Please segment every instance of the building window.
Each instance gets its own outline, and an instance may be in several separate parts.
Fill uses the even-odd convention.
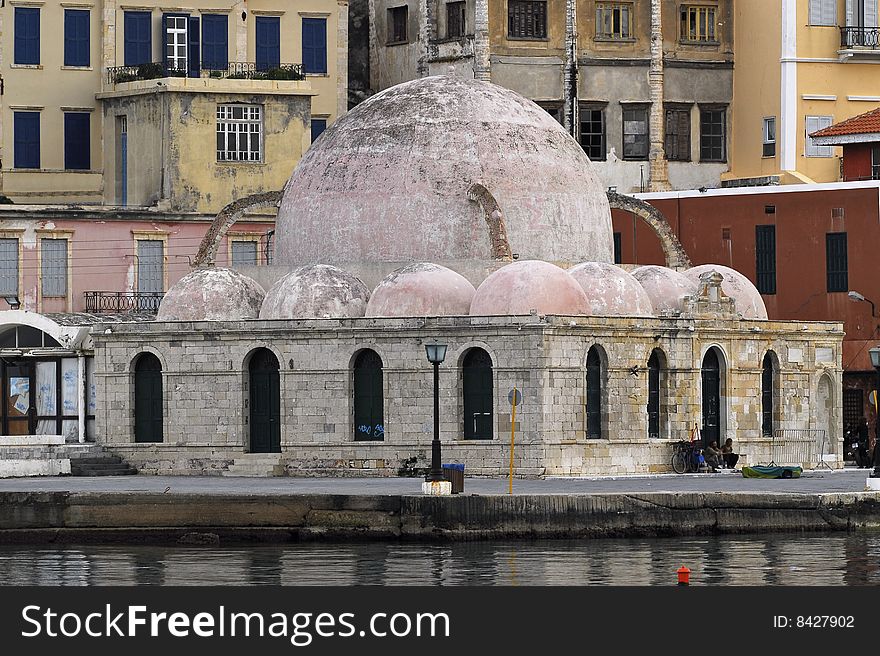
[[[837,26],[837,20],[836,13],[838,0],[809,0],[809,15],[808,24],[812,26]]]
[[[232,240],[231,245],[231,264],[233,267],[244,266],[256,266],[258,263],[258,245],[256,241],[238,239],[240,240]]]
[[[387,45],[406,43],[408,42],[408,6],[402,6],[387,9]]]
[[[762,157],[775,157],[776,153],[776,117],[767,117],[763,119],[763,144]]]
[[[547,39],[547,2],[532,0],[508,0],[508,38],[519,39]]]
[[[624,107],[623,112],[623,160],[647,160],[649,150],[648,107]]]
[[[201,16],[202,22],[202,68],[209,70],[219,70],[226,71],[228,67],[228,16],[223,14],[204,14]]]
[[[262,161],[262,109],[260,105],[217,105],[217,161],[244,161],[257,162]]]
[[[35,169],[40,169],[40,112],[13,112],[14,168]]]
[[[606,155],[605,107],[580,106],[580,142],[584,151],[592,161],[605,161]]]
[[[872,146],[872,168],[871,175],[872,179],[876,180],[880,180],[880,146]]]
[[[704,162],[726,162],[726,108],[702,108],[700,114],[701,121],[700,128],[700,159]]]
[[[0,295],[5,296],[18,296],[19,292],[19,240],[16,238],[2,238],[0,241]]]
[[[615,264],[622,264],[622,234],[619,232],[613,232],[613,258]]]
[[[166,68],[170,71],[186,72],[188,68],[188,50],[189,46],[188,35],[188,16],[165,14],[163,18],[165,42],[165,60]]]
[[[648,372],[648,402],[647,406],[648,422],[648,434],[649,438],[657,439],[661,437],[661,410],[662,406],[661,379],[664,358],[661,349],[654,349],[652,352],[647,364]]]
[[[90,148],[91,144],[90,131],[90,112],[64,112],[64,165],[66,170],[90,170]]]
[[[864,405],[864,392],[860,389],[843,389],[843,422],[844,430],[849,430],[857,432],[858,428],[863,423],[865,414]]]
[[[773,415],[775,374],[774,369],[774,359],[772,353],[768,351],[763,358],[762,369],[762,434],[765,436],[773,436]]]
[[[255,45],[256,59],[256,69],[262,71],[280,67],[280,17],[257,16],[255,25],[256,41]]]
[[[314,143],[321,134],[326,130],[327,124],[327,119],[322,119],[312,118],[311,121],[311,143]]]
[[[302,61],[304,73],[313,74],[327,74],[327,22],[325,18],[302,18]]]
[[[14,7],[14,63],[18,65],[40,65],[40,8],[20,7]]]
[[[597,346],[592,346],[589,350],[586,365],[586,401],[587,437],[593,439],[602,438],[602,423],[603,407],[602,398],[603,374],[602,359]]]
[[[84,10],[64,9],[64,65],[74,67],[88,67],[90,63],[90,10]]]
[[[681,41],[688,42],[711,43],[717,43],[716,26],[716,16],[717,6],[702,6],[682,5],[681,10],[681,24],[680,31]]]
[[[354,364],[354,414],[355,440],[372,441],[382,441],[385,435],[384,422],[383,377],[382,360],[377,353],[369,349],[364,349],[357,357]]]
[[[770,295],[776,294],[776,225],[757,225],[756,230],[756,280],[759,293]]]
[[[833,146],[820,145],[816,145],[813,139],[810,135],[819,130],[825,129],[833,124],[833,116],[806,116],[805,157],[821,157],[828,158],[833,157]]]
[[[446,4],[447,16],[447,22],[446,26],[447,30],[447,38],[458,38],[466,35],[466,2],[450,2]]]
[[[41,250],[40,254],[41,260],[41,293],[43,297],[67,297],[68,259],[68,239],[44,238],[40,241]]]
[[[632,4],[626,3],[596,3],[596,38],[601,39],[632,39]]]
[[[691,107],[681,107],[679,108],[667,108],[665,114],[665,140],[664,144],[666,159],[670,161],[691,161]]]
[[[493,373],[491,357],[485,350],[478,348],[472,348],[466,353],[462,362],[462,382],[464,429],[464,439],[493,439]]]
[[[151,13],[147,11],[124,11],[124,66],[136,66],[152,62],[152,44]]]
[[[146,352],[139,355],[135,364],[134,379],[134,393],[135,443],[154,443],[163,441],[163,414],[162,371],[161,361],[153,354]]]
[[[164,240],[140,239],[137,242],[137,256],[136,260],[137,272],[137,291],[142,294],[154,295],[164,293]],[[150,307],[150,299],[145,298],[143,301],[144,307],[138,309],[146,309]]]
[[[827,281],[827,292],[848,292],[848,281],[847,234],[843,232],[839,233],[826,233],[826,259]]]

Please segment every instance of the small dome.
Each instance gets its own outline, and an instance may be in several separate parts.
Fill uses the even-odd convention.
[[[267,293],[259,314],[261,319],[341,318],[356,318],[363,317],[370,294],[368,289],[361,280],[352,274],[333,266],[319,264],[299,268],[284,276],[273,285]]]
[[[161,302],[156,321],[213,321],[254,319],[258,317],[265,293],[262,287],[254,280],[236,271],[226,268],[209,267],[197,269],[183,277],[168,290]]]
[[[602,262],[586,262],[568,269],[568,273],[579,283],[587,297],[591,314],[598,316],[654,316],[654,311],[651,301],[647,293],[635,278],[628,272],[615,265]]]
[[[656,314],[681,313],[683,296],[696,294],[697,285],[681,273],[662,266],[651,265],[639,267],[631,273],[647,293]]]
[[[715,264],[706,264],[693,267],[683,272],[685,276],[699,286],[699,275],[715,270],[724,277],[721,286],[723,293],[734,299],[736,303],[736,310],[746,319],[753,319],[766,320],[768,316],[764,302],[759,292],[749,279],[741,273],[729,267]]]
[[[476,288],[464,277],[451,269],[432,263],[415,263],[395,270],[381,281],[373,292],[366,310],[366,317],[460,316],[468,314]]]
[[[550,263],[534,260],[526,260],[508,264],[489,275],[478,288],[471,304],[470,314],[476,316],[499,315],[527,315],[533,310],[539,314],[574,315],[589,315],[590,311],[587,298],[577,281],[563,269]]]

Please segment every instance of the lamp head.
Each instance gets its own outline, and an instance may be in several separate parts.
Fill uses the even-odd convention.
[[[866,299],[862,294],[856,291],[848,291],[848,296],[851,300],[856,301],[865,301]]]
[[[880,369],[880,346],[876,346],[868,350],[872,365],[876,369]]]
[[[425,344],[426,355],[429,362],[438,364],[444,361],[447,349],[447,345],[443,344],[438,344],[435,339],[433,342]]]

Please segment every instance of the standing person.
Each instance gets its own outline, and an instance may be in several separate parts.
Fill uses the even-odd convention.
[[[734,453],[732,438],[727,438],[727,439],[721,449],[722,456],[724,460],[725,467],[731,469],[735,468],[739,458],[738,454]]]
[[[868,441],[869,431],[867,419],[862,417],[857,428],[857,439],[858,443],[857,456],[857,464],[860,468],[869,466],[870,462],[868,456]]]

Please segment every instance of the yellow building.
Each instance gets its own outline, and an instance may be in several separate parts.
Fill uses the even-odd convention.
[[[234,197],[281,187],[310,141],[347,108],[347,0],[185,0],[185,5],[144,2],[126,5],[113,0],[12,0],[0,7],[0,73],[4,90],[0,98],[0,194],[18,203],[67,203],[151,206],[178,211],[216,212]]]
[[[841,148],[814,144],[808,135],[815,131],[872,109],[880,104],[880,45],[878,41],[878,0],[737,0],[734,4],[736,66],[734,74],[733,133],[731,144],[731,172],[725,176],[725,184],[747,184],[756,182],[755,178],[778,178],[779,183],[832,182],[840,179]]]

